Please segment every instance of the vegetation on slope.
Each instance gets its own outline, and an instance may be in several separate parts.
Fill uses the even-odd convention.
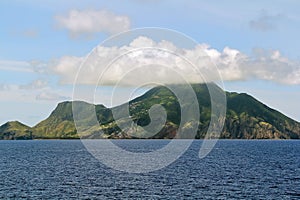
[[[0,139],[11,140],[17,140],[32,139],[31,128],[17,121],[11,121],[13,122],[8,122],[1,126],[0,129]]]
[[[110,109],[102,105],[95,105],[80,101],[74,102],[66,102],[59,103],[55,110],[51,113],[49,117],[31,128],[18,122],[8,122],[0,127],[0,139],[55,139],[92,138],[175,138],[181,120],[181,108],[178,100],[174,94],[167,88],[163,86],[159,86],[150,90],[143,95],[128,102],[129,108],[130,118],[127,116],[114,120],[112,113],[122,113],[127,108],[126,104],[121,105]],[[270,108],[249,95],[242,93],[242,94],[226,92],[227,104],[227,110],[225,122],[220,138],[243,139],[300,139],[300,124],[277,111]],[[193,127],[197,126],[197,133],[196,138],[204,138],[211,120],[211,101],[208,88],[205,84],[195,84],[191,86],[195,92],[199,105],[200,119],[190,122],[186,122],[183,127],[184,130],[188,130]],[[152,106],[157,104],[163,106],[167,115],[166,120],[161,130],[150,132],[153,130],[145,130],[140,127],[147,127],[151,122],[149,115],[149,111]],[[77,134],[77,130],[74,123],[74,117],[80,120],[80,135]],[[73,103],[79,108],[78,116],[73,116],[72,107]],[[91,110],[96,111],[96,116],[99,123],[95,124],[93,118],[90,114]],[[216,94],[223,92],[216,85]],[[121,130],[118,125],[119,123],[127,125]],[[190,138],[190,135],[184,135],[179,138]],[[184,90],[184,86],[177,85],[178,88]],[[164,122],[164,119],[155,119]],[[182,105],[189,109],[188,105]],[[192,110],[187,112],[194,112]]]

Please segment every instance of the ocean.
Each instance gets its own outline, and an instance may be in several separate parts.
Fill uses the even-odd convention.
[[[33,140],[31,141],[0,141],[0,199],[7,199],[123,199],[300,199],[300,140],[219,140],[212,151],[205,157],[200,159],[198,155],[203,140],[194,140],[189,149],[173,163],[159,170],[146,173],[130,173],[114,170],[101,163],[90,154],[80,140]],[[169,140],[114,140],[115,144],[129,151],[144,152],[155,150],[167,144]]]

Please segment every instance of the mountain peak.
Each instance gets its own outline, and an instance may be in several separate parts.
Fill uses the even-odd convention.
[[[2,125],[1,128],[2,126],[7,127],[23,127],[30,128],[30,127],[16,120],[14,121],[9,121]]]
[[[0,139],[31,139],[32,137],[31,132],[31,128],[28,126],[18,121],[10,121],[0,126]]]
[[[112,116],[112,111],[123,112],[128,104],[124,104],[113,108],[107,108],[102,105],[96,105],[81,101],[67,101],[59,103],[47,119],[42,121],[32,128],[16,121],[6,123],[0,127],[0,139],[54,138],[79,138],[74,122],[73,113],[73,108],[74,104],[78,112],[75,117],[79,118],[84,126],[80,128],[85,132],[79,135],[89,138],[147,138],[147,133],[140,127],[146,127],[151,121],[149,114],[149,110],[153,105],[158,104],[162,105],[165,109],[167,116],[165,123],[158,133],[154,133],[151,138],[174,138],[181,121],[181,108],[178,100],[173,92],[165,86],[159,86],[151,89],[141,96],[134,99],[129,102],[129,110],[130,118],[125,116],[117,120],[127,125],[122,131]],[[227,99],[227,112],[224,127],[220,136],[221,138],[240,139],[300,139],[300,123],[267,106],[248,94],[244,93],[229,92],[225,92]],[[199,124],[197,132],[196,138],[204,138],[210,124],[211,116],[211,104],[210,93],[212,89],[214,94],[218,95],[218,91],[224,95],[224,91],[216,85],[196,84],[191,84],[198,101],[201,116],[197,124]],[[90,122],[94,120],[90,114],[94,109],[99,125]],[[173,85],[169,87],[177,87],[182,90],[188,86],[182,85]],[[134,129],[128,125],[138,124],[139,129]],[[183,128],[187,128],[192,125],[189,121],[188,124],[184,124]]]

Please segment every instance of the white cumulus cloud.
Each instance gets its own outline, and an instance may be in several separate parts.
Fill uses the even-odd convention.
[[[113,34],[121,32],[130,29],[130,20],[128,16],[122,15],[117,15],[109,11],[105,10],[78,10],[74,9],[69,11],[68,15],[56,15],[55,17],[58,27],[67,29],[73,37],[81,35],[91,35],[95,33],[102,32],[109,34]]]
[[[83,57],[67,56],[65,56],[61,58],[60,57],[59,61],[55,62],[55,64],[51,64],[50,67],[52,72],[61,76],[62,77],[61,82],[63,84],[67,83],[68,84],[73,82],[76,74],[80,66],[84,59]]]
[[[223,80],[230,81],[239,80],[258,79],[267,80],[287,84],[300,84],[300,66],[299,61],[291,60],[281,55],[280,51],[274,50],[254,49],[252,55],[247,55],[233,48],[226,47],[221,51],[212,48],[206,44],[200,44],[191,49],[178,48],[172,43],[168,41],[155,41],[149,38],[140,36],[127,45],[116,47],[97,46],[88,58],[67,56],[63,57],[52,67],[52,71],[60,77],[61,83],[68,84],[72,84],[82,62],[84,61],[76,83],[96,85],[100,79],[102,85],[114,85],[122,80],[121,84],[128,85],[138,85],[146,81],[169,83],[177,83],[181,81],[174,75],[176,73],[183,76],[185,80],[192,83],[204,81],[200,75],[204,76],[205,81],[215,81],[219,80],[218,72],[222,76]],[[195,65],[192,67],[189,61]],[[217,66],[218,70],[214,67]]]

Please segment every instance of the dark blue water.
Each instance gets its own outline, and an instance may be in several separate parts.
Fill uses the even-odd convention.
[[[102,164],[88,153],[80,141],[76,140],[71,141],[57,140],[42,141],[0,141],[0,198],[21,199],[19,198],[38,199],[120,199],[126,198],[141,199],[300,199],[300,141],[267,141],[219,140],[213,151],[203,159],[198,159],[198,152],[202,141],[195,141],[187,152],[175,162],[167,167],[158,171],[142,174],[131,174],[112,170]],[[117,140],[117,144],[127,149],[145,151],[149,148],[155,149],[168,142],[161,140]]]

